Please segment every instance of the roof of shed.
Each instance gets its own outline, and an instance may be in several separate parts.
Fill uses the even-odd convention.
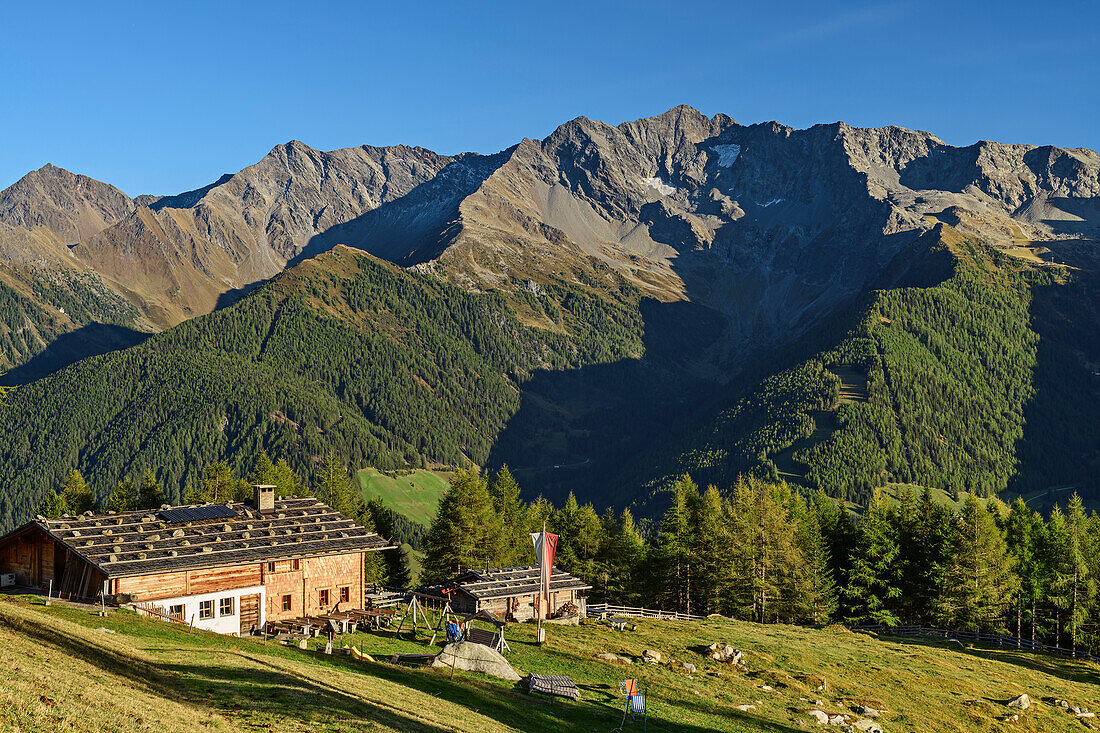
[[[174,516],[224,515],[188,521],[165,521],[156,510],[47,519],[40,517],[33,523],[108,576],[117,577],[208,568],[290,558],[378,550],[389,547],[387,540],[361,526],[314,498],[276,500],[273,513],[261,514],[248,503],[182,506],[173,510],[198,510],[204,507],[222,507],[213,511],[180,512]]]
[[[535,594],[540,592],[540,567],[532,566],[482,570],[470,570],[455,578],[434,588],[441,591],[445,588],[457,588],[477,599],[484,600],[496,598]],[[586,590],[592,587],[583,581],[555,567],[551,570],[550,591],[555,592],[566,590]]]

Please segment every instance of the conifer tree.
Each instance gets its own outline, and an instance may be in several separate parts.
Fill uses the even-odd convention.
[[[37,507],[37,514],[47,518],[57,518],[70,513],[64,498],[55,491],[51,489],[47,494],[42,503]]]
[[[252,469],[248,478],[249,485],[275,485],[276,469],[265,449],[261,450],[257,455]]]
[[[700,495],[688,495],[689,502],[688,511],[693,531],[689,540],[689,559],[693,568],[695,590],[697,603],[704,614],[719,613],[729,592],[730,574],[733,564],[733,543],[729,528],[725,503],[715,486],[711,485]]]
[[[603,561],[606,575],[604,586],[608,602],[615,602],[627,605],[634,605],[642,591],[642,567],[645,560],[646,548],[645,542],[638,529],[629,508],[624,508],[608,535]]]
[[[952,521],[947,560],[942,576],[940,596],[936,605],[939,618],[947,627],[973,631],[992,631],[1000,628],[1005,611],[1013,600],[1018,581],[1011,568],[1011,561],[1005,541],[991,514],[970,494],[967,498],[960,512]]]
[[[793,620],[798,616],[797,576],[804,561],[796,541],[797,529],[791,517],[787,502],[791,497],[789,486],[784,483],[777,486],[751,476],[739,478],[731,498],[730,525],[735,551],[732,602],[738,613],[761,623],[778,619]]]
[[[1045,592],[1046,573],[1041,554],[1045,527],[1040,516],[1028,508],[1023,499],[1018,497],[1011,508],[1005,523],[1006,542],[1012,561],[1014,571],[1020,582],[1019,590],[1016,595],[1015,612],[1015,636],[1023,637],[1023,620],[1026,612],[1029,621],[1031,641],[1036,641],[1037,607]]]
[[[284,458],[279,458],[275,464],[270,483],[276,485],[276,495],[281,498],[290,497],[302,498],[310,495],[310,490],[299,478]]]
[[[490,486],[494,507],[500,519],[502,532],[500,561],[502,565],[511,567],[529,564],[527,560],[531,555],[531,545],[527,524],[527,512],[520,498],[520,488],[505,464],[497,472]]]
[[[698,495],[698,486],[685,474],[672,487],[672,502],[661,521],[660,528],[653,541],[652,554],[654,560],[651,566],[654,594],[663,604],[663,608],[689,613],[692,605],[692,591],[690,581],[690,549],[691,535],[688,514],[689,497]]]
[[[106,502],[106,509],[110,511],[118,513],[131,511],[137,508],[138,500],[137,490],[131,478],[127,477],[118,483],[109,496]]]
[[[1051,590],[1052,600],[1057,608],[1064,613],[1064,627],[1069,631],[1071,648],[1077,649],[1078,638],[1092,611],[1096,595],[1096,583],[1089,560],[1093,553],[1095,540],[1089,532],[1090,524],[1079,495],[1075,492],[1071,498],[1064,516],[1064,529],[1058,533],[1059,544],[1057,557],[1052,565]]]
[[[850,623],[877,623],[893,627],[899,623],[897,611],[901,590],[898,564],[899,546],[894,525],[888,508],[881,498],[875,495],[857,526],[856,540],[851,552],[847,583],[842,592],[845,619]]]
[[[360,494],[352,485],[346,466],[335,451],[330,451],[317,467],[314,477],[314,486],[317,497],[341,514],[356,521],[361,521],[365,506]]]
[[[496,564],[500,534],[499,520],[488,489],[488,482],[475,471],[460,469],[453,474],[450,488],[442,497],[437,516],[429,530],[426,540],[426,555],[423,565],[423,582],[436,582],[444,580],[466,569],[484,567],[487,560],[490,565]]]
[[[143,474],[141,483],[139,487],[137,503],[139,509],[155,509],[161,507],[165,502],[165,498],[164,493],[153,472],[147,469]]]
[[[233,476],[230,467],[224,462],[216,462],[205,465],[204,476],[199,495],[200,502],[226,503],[238,499],[238,492],[237,481]]]
[[[804,558],[804,566],[801,578],[800,588],[801,604],[804,610],[804,618],[815,624],[827,624],[838,608],[838,592],[831,565],[831,559],[828,543],[822,530],[820,515],[815,511],[809,511],[799,525],[798,543]]]
[[[78,470],[74,468],[70,472],[61,493],[69,513],[79,515],[95,509],[95,497],[90,486],[86,482]]]

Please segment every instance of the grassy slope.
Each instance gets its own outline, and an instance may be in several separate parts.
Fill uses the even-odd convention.
[[[232,639],[139,619],[126,611],[101,619],[85,610],[56,606],[44,609],[39,600],[0,598],[0,723],[13,730],[272,730],[276,731],[611,730],[621,719],[616,682],[637,675],[651,698],[651,730],[806,731],[807,699],[823,698],[826,711],[841,711],[858,701],[889,709],[882,722],[887,730],[958,731],[1078,731],[1083,725],[1061,711],[1040,702],[1012,725],[994,720],[1007,711],[998,702],[1025,691],[1035,700],[1052,695],[1091,707],[1100,707],[1100,666],[1024,654],[962,648],[956,644],[878,639],[837,629],[813,630],[716,620],[704,622],[643,622],[637,632],[617,633],[600,626],[550,627],[546,647],[533,645],[533,627],[509,626],[510,660],[518,670],[572,675],[583,691],[577,704],[532,699],[504,682],[474,675],[361,663],[256,641]],[[699,666],[694,676],[675,666],[615,665],[592,659],[601,650],[637,656],[646,647]],[[693,647],[725,639],[745,650],[751,671],[747,676],[701,657]],[[378,635],[357,635],[356,644],[379,659],[398,651],[425,651],[423,644]],[[829,692],[811,690],[794,677],[802,672],[825,675]],[[743,714],[732,706],[756,701],[756,711]],[[100,626],[116,630],[116,635],[96,630]]]
[[[356,476],[365,502],[378,497],[386,507],[415,521],[429,527],[436,515],[439,502],[450,484],[446,473],[435,472],[424,469],[417,469],[406,475],[391,475],[374,468],[366,468],[357,472]]]

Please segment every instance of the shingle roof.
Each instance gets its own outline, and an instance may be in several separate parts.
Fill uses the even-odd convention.
[[[315,498],[276,500],[274,513],[262,515],[248,503],[232,503],[225,505],[194,505],[183,509],[193,509],[204,506],[225,506],[236,515],[205,520],[166,522],[153,510],[52,519],[38,518],[35,524],[110,577],[134,576],[157,572],[198,569],[290,558],[384,549],[390,544]]]
[[[470,570],[452,581],[451,585],[456,586],[473,597],[481,600],[520,595],[537,594],[540,590],[540,570],[538,565],[512,568],[481,570]],[[555,567],[551,571],[550,592],[566,590],[586,590],[592,587],[583,581]]]

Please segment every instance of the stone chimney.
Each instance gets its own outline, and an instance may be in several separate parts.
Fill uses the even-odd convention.
[[[275,497],[275,486],[271,485],[253,485],[254,492],[253,503],[254,509],[265,515],[274,513],[275,509],[274,505]]]

